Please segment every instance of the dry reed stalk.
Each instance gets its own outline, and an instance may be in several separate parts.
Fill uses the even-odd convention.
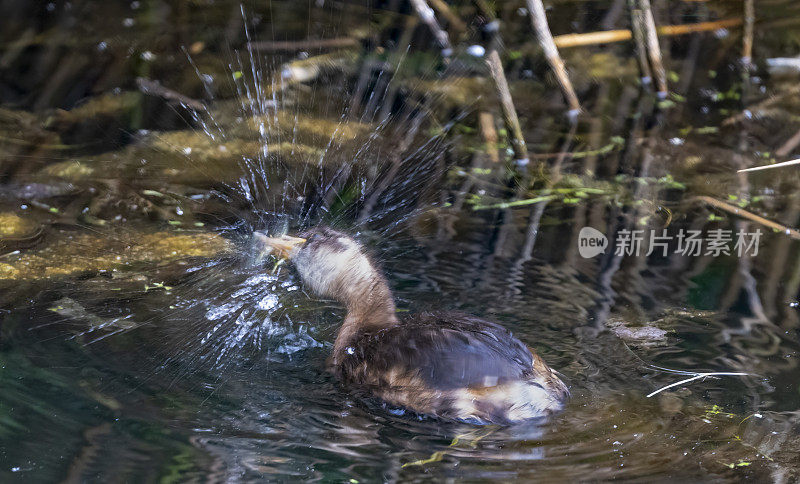
[[[189,109],[196,111],[206,111],[206,107],[201,101],[191,98],[176,91],[163,86],[159,81],[149,79],[142,77],[136,77],[136,83],[139,89],[142,93],[159,97],[169,102],[179,104]]]
[[[800,232],[783,225],[760,216],[736,206],[727,203],[708,196],[699,196],[694,199],[704,202],[717,208],[732,214],[752,221],[764,226],[775,230],[784,233],[794,239],[800,240]]]
[[[710,31],[714,31],[738,26],[742,24],[742,19],[738,18],[732,18],[713,21],[703,22],[688,24],[683,24],[662,26],[657,28],[658,35],[667,36],[683,35],[697,32]]]
[[[567,48],[618,42],[626,41],[632,39],[632,32],[626,29],[624,30],[617,30],[603,31],[575,34],[569,34],[554,36],[554,42],[557,48]],[[683,35],[698,32],[712,31],[734,27],[742,24],[742,18],[732,18],[715,21],[703,22],[688,24],[670,25],[662,26],[657,28],[657,34],[663,36],[668,36]]]
[[[644,21],[642,12],[639,8],[634,8],[635,4],[635,0],[630,0],[630,4],[631,28],[636,47],[637,59],[640,69],[640,75],[643,85],[649,85],[652,81],[652,76],[648,59],[645,37]]]
[[[753,31],[754,30],[755,14],[754,4],[753,0],[744,0],[744,25],[743,40],[742,63],[746,69],[750,69],[752,66]]]
[[[594,32],[566,34],[554,36],[554,43],[559,48],[565,48],[586,46],[626,41],[632,39],[632,34],[631,30],[620,30],[598,31]]]
[[[496,50],[491,50],[487,55],[485,60],[491,74],[499,100],[501,105],[501,109],[508,134],[517,163],[523,165],[529,162],[527,148],[510,92],[499,55]]]
[[[433,9],[429,6],[425,0],[410,0],[413,7],[420,18],[430,29],[440,45],[443,51],[443,56],[448,57],[452,52],[452,47],[447,32],[445,32],[439,24],[435,16]]]
[[[666,72],[663,65],[662,56],[655,23],[650,3],[650,0],[639,0],[642,12],[646,34],[646,40],[648,55],[653,73],[656,87],[658,91],[658,96],[663,99],[667,97],[668,91]]]
[[[482,135],[486,144],[486,151],[492,163],[499,163],[498,142],[498,135],[495,127],[494,116],[489,112],[483,111],[479,113],[479,124]]]
[[[530,18],[540,44],[560,86],[563,94],[568,105],[572,115],[577,115],[580,110],[580,104],[571,83],[565,67],[564,63],[559,54],[549,27],[543,5],[541,0],[526,0]]]

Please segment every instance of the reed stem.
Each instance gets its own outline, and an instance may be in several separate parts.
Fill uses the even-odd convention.
[[[752,66],[752,58],[753,36],[755,16],[754,1],[752,0],[744,0],[744,25],[743,40],[742,63],[746,71],[749,71]]]
[[[580,104],[571,83],[565,67],[564,63],[559,54],[548,24],[543,4],[541,0],[526,0],[527,5],[532,25],[549,64],[561,88],[562,92],[569,107],[572,119],[577,115],[580,110]]]
[[[452,47],[447,32],[443,30],[436,19],[434,11],[425,0],[410,0],[414,9],[420,18],[430,29],[442,49],[442,52],[445,57],[449,57],[452,53]]]
[[[498,135],[495,126],[494,116],[489,111],[483,111],[479,113],[479,121],[480,129],[486,145],[486,151],[492,163],[498,163],[500,158],[498,152]]]
[[[529,162],[527,148],[507,81],[505,75],[499,55],[496,50],[491,50],[486,57],[486,63],[488,67],[501,105],[501,109],[511,145],[515,156],[516,163],[523,166]]]
[[[636,47],[637,59],[640,69],[640,77],[643,85],[649,86],[652,82],[652,75],[648,59],[645,37],[645,32],[643,15],[641,10],[635,7],[635,0],[630,0],[630,4],[631,28]]]
[[[666,72],[663,64],[661,51],[658,39],[656,26],[651,7],[650,0],[639,0],[645,26],[648,55],[653,73],[658,96],[662,99],[666,98],[668,91]]]

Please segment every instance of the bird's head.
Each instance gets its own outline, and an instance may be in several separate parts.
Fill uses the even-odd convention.
[[[332,298],[348,304],[369,293],[376,279],[383,280],[376,270],[360,244],[350,236],[326,227],[312,229],[302,233],[297,237],[287,236],[269,237],[262,233],[255,231],[254,238],[261,249],[278,257],[288,259],[296,268],[305,286],[319,296]]]

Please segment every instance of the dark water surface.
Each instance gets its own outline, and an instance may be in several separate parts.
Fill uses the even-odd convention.
[[[456,54],[445,64],[426,29],[404,3],[172,2],[0,2],[0,289],[0,482],[190,482],[257,481],[390,482],[434,479],[572,481],[797,481],[800,477],[800,313],[800,247],[794,230],[800,219],[800,177],[795,167],[737,175],[735,170],[798,158],[800,143],[784,148],[800,127],[800,71],[770,67],[800,54],[800,12],[793,1],[758,2],[752,72],[742,76],[740,27],[662,39],[672,94],[663,101],[641,85],[631,45],[623,43],[562,50],[585,111],[573,126],[533,39],[522,2],[499,6],[507,73],[532,157],[527,167],[510,164],[503,131],[496,151],[482,134],[480,120],[488,112],[501,130],[500,112],[480,60],[464,52],[468,45],[489,45],[486,22],[470,3],[451,5],[468,23],[454,41]],[[562,373],[574,396],[564,412],[549,420],[510,427],[479,427],[411,415],[349,394],[324,369],[344,309],[307,295],[290,267],[253,252],[252,230],[291,231],[318,224],[331,224],[356,235],[386,272],[401,312],[455,309],[499,321]],[[554,34],[627,28],[624,2],[555,2],[548,14]],[[741,5],[729,2],[672,2],[654,7],[660,25],[741,17]],[[716,230],[731,230],[726,254],[680,255],[677,236],[693,229],[710,238]],[[616,255],[614,248],[628,230],[669,236],[668,253]],[[611,239],[605,253],[587,259],[578,252],[582,227],[592,227]],[[247,42],[345,38],[335,46],[287,47]],[[758,252],[736,253],[736,233],[762,231]],[[701,378],[649,395],[699,373],[746,374]],[[757,216],[737,217],[715,200]]]

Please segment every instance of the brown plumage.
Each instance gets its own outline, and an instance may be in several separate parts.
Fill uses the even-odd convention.
[[[419,413],[479,423],[511,423],[547,415],[562,408],[569,395],[567,388],[542,359],[500,325],[463,313],[420,313],[398,321],[391,292],[386,281],[355,240],[345,234],[326,228],[318,228],[303,234],[303,238],[269,238],[257,233],[258,240],[279,255],[289,258],[295,265],[305,285],[321,296],[334,298],[346,306],[347,313],[336,339],[330,362],[332,372],[348,387],[364,391],[387,402]]]

